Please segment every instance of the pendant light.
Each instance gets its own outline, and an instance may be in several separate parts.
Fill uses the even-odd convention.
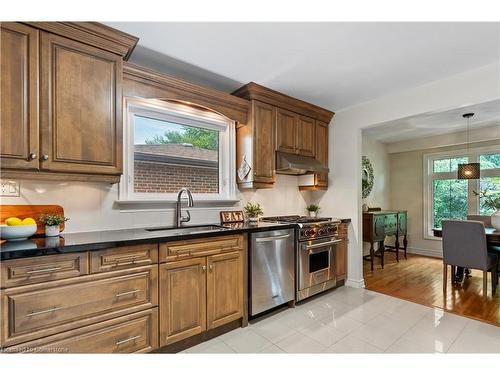
[[[458,164],[458,179],[480,179],[480,163],[468,163],[466,164]],[[474,116],[474,113],[467,113],[462,116],[467,119],[467,155],[469,155],[469,124],[470,118]]]

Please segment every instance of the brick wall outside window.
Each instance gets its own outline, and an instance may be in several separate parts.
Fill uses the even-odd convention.
[[[192,166],[184,166],[136,160],[134,163],[134,191],[140,193],[176,193],[180,188],[185,187],[189,188],[192,193],[218,193],[218,181],[219,177],[217,168],[207,168]]]

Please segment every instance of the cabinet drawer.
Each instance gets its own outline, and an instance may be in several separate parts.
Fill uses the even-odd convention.
[[[158,244],[147,244],[145,245],[129,246],[107,249],[100,251],[91,252],[90,256],[91,260],[90,265],[90,269],[91,273],[97,273],[129,268],[154,264],[158,263]]]
[[[5,352],[18,353],[137,353],[148,352],[158,348],[158,308],[154,308],[143,311],[62,333],[7,348]]]
[[[89,274],[88,255],[85,251],[81,253],[73,253],[52,255],[2,261],[1,264],[1,287],[4,288],[22,285],[33,284],[41,282],[56,280]]]
[[[225,236],[208,238],[185,241],[180,241],[168,243],[160,244],[160,262],[183,259],[185,258],[212,255],[223,252],[243,250],[243,235],[232,235],[230,236]]]
[[[137,272],[121,274],[111,277],[92,280],[92,276],[85,277],[87,281],[68,283],[57,286],[57,282],[38,284],[28,287],[21,287],[2,290],[2,318],[4,326],[1,339],[3,345],[13,344],[53,334],[140,310],[157,306],[157,267],[153,266],[137,268]]]

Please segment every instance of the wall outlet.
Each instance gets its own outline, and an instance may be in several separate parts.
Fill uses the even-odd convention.
[[[19,197],[20,195],[20,186],[19,182],[13,181],[0,180],[0,196],[5,197]]]

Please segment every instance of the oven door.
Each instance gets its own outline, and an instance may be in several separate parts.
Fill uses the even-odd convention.
[[[299,290],[301,290],[335,279],[335,259],[336,247],[342,240],[331,238],[325,238],[299,243],[298,276]]]

